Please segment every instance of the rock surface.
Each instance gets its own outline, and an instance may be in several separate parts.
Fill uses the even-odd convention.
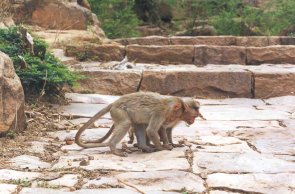
[[[22,86],[19,78],[16,74],[11,59],[7,55],[0,51],[0,92],[1,96],[0,103],[0,133],[5,132],[9,130],[19,131],[24,129],[26,120],[24,112],[24,94]]]
[[[209,64],[236,64],[245,65],[246,63],[246,49],[245,47],[241,47],[235,46],[236,47],[228,46],[207,46],[204,45],[200,46],[195,46],[194,64],[198,66],[203,66]]]
[[[278,64],[290,63],[294,63],[295,57],[295,46],[293,45],[291,46],[279,46],[259,47],[248,47],[247,50],[247,64],[252,65],[257,65],[265,63]]]
[[[251,74],[243,70],[232,70],[227,71],[223,69],[216,67],[218,68],[204,68],[189,70],[147,70],[143,72],[143,78],[141,84],[140,90],[157,92],[163,94],[167,94],[181,96],[195,96],[198,98],[204,98],[208,97],[213,98],[241,97],[251,97]]]
[[[12,5],[14,9],[14,18],[17,23],[27,23],[35,25],[38,25],[47,29],[57,29],[61,30],[68,29],[80,29],[86,30],[89,24],[98,25],[98,22],[96,17],[90,10],[83,7],[78,4],[77,1],[53,0],[45,0],[41,1],[35,0],[31,0],[29,1],[14,1]]]
[[[85,92],[89,93],[90,92],[95,93],[106,94],[121,95],[131,93],[137,91],[140,83],[141,77],[141,71],[133,70],[119,70],[115,71],[111,70],[103,70],[87,69],[83,71],[82,70],[82,74],[86,76],[86,79],[84,79],[79,82],[79,86],[74,87],[73,90],[75,92],[81,92],[85,93]]]
[[[122,144],[118,144],[118,148],[128,152],[128,157],[124,158],[110,154],[108,147],[103,147],[84,149],[75,144],[67,144],[65,139],[73,139],[77,131],[77,127],[72,130],[48,131],[47,137],[28,141],[29,145],[36,143],[44,148],[34,148],[36,155],[30,160],[23,160],[13,163],[15,159],[32,157],[21,155],[3,162],[5,169],[0,169],[0,181],[6,184],[0,190],[9,191],[15,189],[21,194],[32,194],[36,193],[49,194],[71,194],[122,193],[172,194],[187,192],[223,194],[252,193],[279,193],[294,193],[295,159],[294,155],[295,123],[292,114],[295,110],[294,101],[294,96],[283,96],[264,100],[258,99],[201,99],[201,112],[207,120],[198,119],[189,128],[182,122],[173,130],[173,140],[176,144],[179,141],[184,143],[184,147],[171,150],[151,153],[143,153],[132,145],[125,144],[129,137],[124,138]],[[74,126],[84,123],[96,112],[119,97],[90,94],[67,94],[75,103],[59,108],[61,115],[71,114],[75,115],[73,121]],[[105,118],[97,121],[98,125],[86,131],[83,135],[84,140],[94,140],[105,134],[112,122]],[[47,164],[46,168],[37,168],[36,164],[41,162]],[[41,161],[47,158],[48,152],[53,156],[51,160]],[[82,165],[81,161],[87,161],[86,165]],[[29,167],[35,172],[27,172]],[[98,123],[104,123],[108,126],[102,126]],[[86,104],[90,102],[95,104]],[[10,169],[19,169],[18,171]]]
[[[194,52],[194,47],[192,46],[187,46],[177,45],[173,47],[165,46],[145,46],[129,45],[126,50],[127,52],[127,56],[130,61],[133,61],[147,63],[169,64],[180,64],[178,63],[187,64],[193,64]]]

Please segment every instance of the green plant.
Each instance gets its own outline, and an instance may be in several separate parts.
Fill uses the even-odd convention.
[[[20,185],[18,186],[25,187],[30,187],[32,183],[30,183],[32,182],[26,179],[16,179],[18,180],[14,180],[13,179],[12,184]]]
[[[19,76],[23,86],[26,96],[37,96],[41,94],[41,96],[45,95],[46,96],[55,97],[61,94],[62,89],[65,84],[71,86],[75,84],[77,80],[81,79],[82,77],[76,73],[71,71],[57,59],[53,55],[46,51],[46,46],[45,42],[37,38],[34,39],[34,55],[26,48],[22,40],[19,32],[17,27],[6,29],[0,29],[0,51],[1,51],[9,55],[13,61],[14,66],[17,74]],[[26,63],[27,67],[23,67],[23,63]]]
[[[89,0],[90,5],[91,3],[92,10],[98,17],[102,24],[102,27],[108,37],[111,38],[129,37],[138,36],[139,32],[135,29],[139,25],[139,21],[136,16],[132,9],[134,2],[133,0],[107,0],[109,1],[101,0]]]

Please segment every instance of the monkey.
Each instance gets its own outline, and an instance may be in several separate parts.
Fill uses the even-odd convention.
[[[153,143],[157,151],[167,149],[166,147],[161,145],[158,133],[161,126],[165,129],[171,125],[174,121],[179,119],[183,113],[184,103],[179,97],[173,97],[163,98],[160,94],[149,92],[136,92],[138,93],[127,94],[122,96],[117,100],[101,110],[96,114],[79,129],[75,137],[75,142],[80,146],[86,148],[109,146],[112,153],[119,156],[127,156],[127,154],[123,153],[116,149],[116,145],[120,142],[125,135],[132,126],[134,124],[147,124],[146,132],[147,136]],[[114,129],[112,136],[108,142],[104,143],[85,143],[81,141],[80,136],[92,123],[106,113],[110,112],[112,118],[114,123]],[[163,137],[164,143],[168,143],[168,137]]]
[[[136,146],[141,149],[145,152],[152,152],[155,150],[149,146],[149,141],[146,136],[145,131],[147,125],[141,124],[134,124],[132,128],[128,130],[130,140],[127,143],[132,144],[134,140],[134,132],[137,139],[137,143]],[[180,118],[180,120],[184,121],[189,125],[193,124],[196,117],[200,117],[204,120],[206,120],[200,112],[199,110],[200,104],[192,98],[185,98],[184,101],[185,106],[186,104],[186,109]],[[173,147],[182,147],[182,145],[180,144],[174,144],[172,140],[172,131],[173,127],[170,127],[166,129],[169,144]],[[97,140],[88,141],[88,143],[101,143],[105,141],[112,133],[114,128],[112,125],[110,129],[105,136]],[[162,140],[164,135],[161,133],[166,132],[161,128],[159,132],[159,134]],[[175,125],[178,123],[176,121]]]
[[[79,5],[88,9],[91,10],[91,7],[89,2],[87,1],[89,0],[77,0],[77,2]]]
[[[192,98],[185,98],[184,101],[186,108],[185,112],[182,115],[178,121],[175,121],[174,126],[166,128],[167,129],[160,129],[159,134],[161,139],[165,136],[165,132],[167,135],[169,144],[173,147],[180,147],[184,146],[181,144],[177,144],[173,143],[172,137],[172,133],[173,127],[178,124],[180,120],[184,121],[189,125],[193,124],[195,120],[195,118],[199,117],[204,120],[206,120],[200,112],[199,110],[200,106],[199,102],[196,101]],[[137,139],[137,145],[140,149],[143,145],[149,145],[149,141],[145,134],[145,131],[146,125],[135,125],[134,128],[134,132]],[[129,142],[129,143],[133,143],[132,137]]]

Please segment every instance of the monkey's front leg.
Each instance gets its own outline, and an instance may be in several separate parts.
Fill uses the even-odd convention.
[[[173,146],[169,144],[169,142],[167,134],[166,128],[161,127],[159,131],[160,136],[163,142],[163,146],[165,149],[172,150],[173,148]]]
[[[160,116],[154,115],[150,121],[148,126],[146,130],[148,138],[152,141],[155,147],[158,151],[165,150],[165,147],[162,146],[160,141],[160,137],[158,133],[162,124],[164,120],[162,121]]]
[[[182,144],[174,144],[172,138],[172,132],[173,128],[167,128],[166,131],[170,145],[172,145],[172,147],[184,147],[184,145]]]

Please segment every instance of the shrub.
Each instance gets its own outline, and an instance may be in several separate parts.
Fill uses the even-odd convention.
[[[35,55],[31,54],[28,49],[25,48],[23,43],[19,32],[17,27],[6,29],[0,29],[0,51],[1,51],[9,55],[13,61],[16,72],[20,79],[22,83],[25,93],[27,97],[36,96],[41,94],[41,96],[45,95],[47,97],[55,97],[61,94],[62,89],[65,84],[71,86],[75,84],[77,80],[83,78],[76,73],[71,71],[51,54],[47,52],[45,53],[38,51],[43,51],[47,48],[45,42],[37,38],[34,39],[34,47]],[[25,61],[27,68],[23,68],[21,64]]]
[[[138,36],[139,32],[136,28],[139,24],[139,20],[137,19],[136,15],[132,10],[133,4],[134,6],[134,1],[118,0],[88,0],[91,5],[92,11],[96,14],[102,25],[101,27],[109,38],[114,38],[129,37]]]

